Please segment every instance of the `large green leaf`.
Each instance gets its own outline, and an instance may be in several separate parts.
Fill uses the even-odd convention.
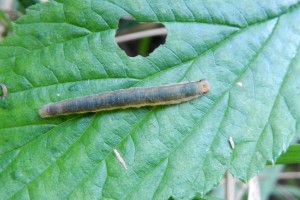
[[[9,87],[8,98],[0,100],[0,199],[12,198],[17,199],[94,199],[102,197],[117,199],[145,199],[188,198],[205,194],[221,179],[226,170],[245,182],[261,170],[267,161],[274,162],[293,140],[299,131],[300,107],[300,56],[298,51],[300,40],[300,1],[294,0],[254,1],[192,0],[170,1],[68,0],[59,0],[31,7],[25,16],[15,23],[15,35],[0,43],[0,81]],[[42,119],[37,111],[41,105],[69,98],[124,88],[160,85],[178,82],[204,79],[210,81],[211,91],[208,95],[195,100],[177,105],[125,110]],[[129,14],[139,21],[148,22],[162,22],[168,29],[167,41],[148,57],[129,57],[115,44],[114,37],[119,18]],[[118,150],[128,166],[127,172],[113,154],[113,148]],[[231,136],[235,142],[235,148],[231,149],[228,140]]]

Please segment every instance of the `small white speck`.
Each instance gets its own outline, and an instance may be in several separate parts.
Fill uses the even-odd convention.
[[[232,149],[236,148],[235,147],[235,145],[232,137],[229,137],[229,142]]]
[[[238,82],[235,84],[239,86],[242,87],[243,87],[243,86],[242,82]]]
[[[59,97],[60,97],[60,94],[55,94]]]
[[[116,149],[113,149],[115,155],[117,159],[127,171],[128,168],[127,165],[119,153]]]

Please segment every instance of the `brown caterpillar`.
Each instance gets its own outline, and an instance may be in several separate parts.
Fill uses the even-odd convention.
[[[124,109],[133,107],[152,106],[160,105],[175,104],[187,101],[196,98],[201,95],[209,92],[209,83],[205,80],[201,80],[199,81],[182,83],[170,85],[161,86],[157,87],[141,88],[136,88],[124,89],[97,94],[84,97],[69,99],[54,103],[52,103],[42,106],[39,110],[39,114],[42,118],[49,117],[54,117],[54,116],[71,114],[93,112],[118,109]]]

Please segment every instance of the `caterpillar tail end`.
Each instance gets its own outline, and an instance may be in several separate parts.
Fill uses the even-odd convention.
[[[210,90],[210,88],[209,84],[207,80],[201,80],[200,83],[201,90],[203,94],[207,94]]]
[[[49,117],[48,110],[46,106],[44,106],[40,107],[40,109],[38,111],[39,114],[41,118],[44,118]]]

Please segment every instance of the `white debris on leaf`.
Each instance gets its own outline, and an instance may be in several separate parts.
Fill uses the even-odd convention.
[[[233,150],[235,147],[235,145],[232,137],[230,137],[229,140],[230,145]]]
[[[242,87],[243,87],[243,86],[242,82],[238,82],[235,84],[239,86]]]
[[[119,152],[115,149],[113,149],[115,155],[117,159],[127,171],[128,168],[127,165],[124,160],[121,156]]]

